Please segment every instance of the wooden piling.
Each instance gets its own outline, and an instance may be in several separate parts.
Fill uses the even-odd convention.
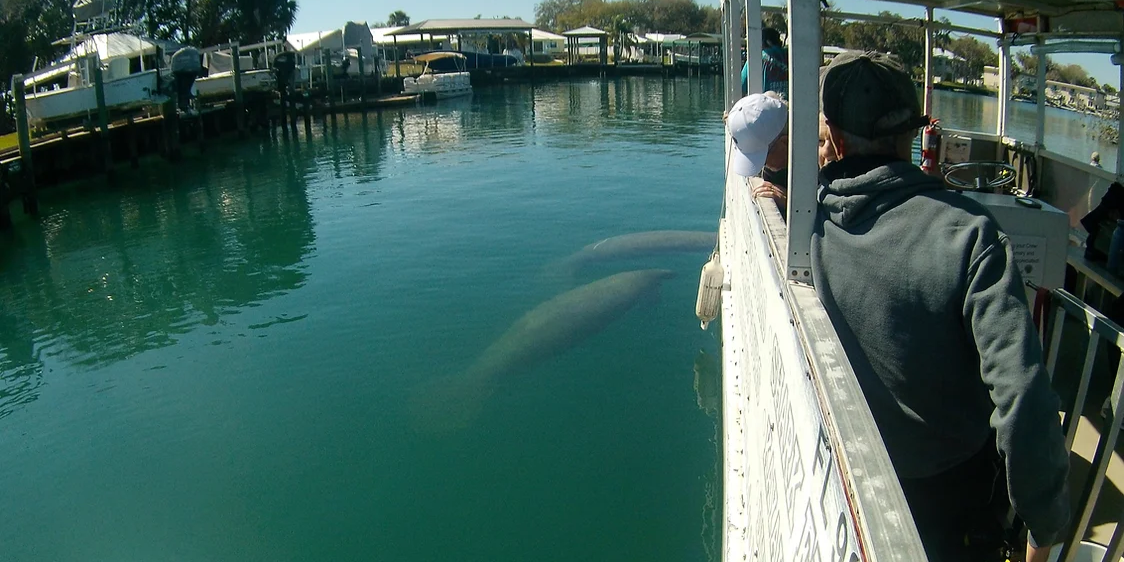
[[[245,113],[242,87],[239,44],[234,42],[231,46],[234,94],[234,101],[236,117],[236,124],[239,137],[243,137],[245,132],[244,113]],[[202,121],[199,126],[202,128]]]
[[[10,191],[12,191],[8,173],[8,166],[0,163],[0,232],[8,230],[12,227],[11,215],[9,209]]]
[[[395,62],[395,78],[401,78],[400,63],[400,58],[398,50],[397,35],[393,35],[394,50]]]
[[[30,131],[27,116],[24,77],[21,73],[12,77],[12,90],[14,94],[18,144],[20,157],[20,165],[25,184],[23,201],[25,213],[32,215],[37,214],[38,208],[38,203],[35,197],[36,184],[30,140]]]
[[[103,171],[107,173],[111,172],[112,168],[112,161],[111,146],[109,130],[109,117],[105,99],[103,71],[99,59],[93,58],[93,64],[92,73],[94,77],[95,93],[98,113],[99,135],[99,142],[102,159]]]
[[[311,111],[312,99],[310,94],[307,90],[303,95],[304,122],[304,126],[307,137],[311,137]]]
[[[169,100],[162,105],[162,109],[165,157],[171,161],[175,161],[179,159],[180,155],[180,122],[176,100]]]
[[[335,115],[335,103],[332,76],[331,55],[330,50],[326,48],[322,50],[322,59],[324,71],[325,82],[325,86],[327,94],[328,108],[331,115]]]
[[[363,111],[365,111],[366,97],[366,80],[364,56],[363,50],[361,46],[357,46],[356,49],[358,57],[358,68],[360,79],[360,106]]]
[[[127,118],[127,129],[129,149],[130,164],[133,169],[137,169],[139,167],[138,144],[136,126],[133,115],[129,115]]]
[[[196,139],[201,153],[206,152],[206,143],[205,132],[204,113],[198,113],[195,115]]]

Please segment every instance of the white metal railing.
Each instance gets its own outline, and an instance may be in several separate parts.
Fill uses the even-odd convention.
[[[1117,324],[1064,290],[1058,289],[1051,292],[1051,311],[1047,331],[1050,335],[1047,344],[1047,368],[1053,376],[1057,375],[1058,362],[1067,320],[1075,321],[1089,338],[1073,403],[1065,406],[1063,426],[1067,450],[1072,450],[1081,416],[1084,409],[1098,354],[1102,342],[1119,350],[1124,348],[1124,330]],[[1109,402],[1109,414],[1106,419],[1091,464],[1091,472],[1086,478],[1079,497],[1077,509],[1072,518],[1069,533],[1058,558],[1059,562],[1074,562],[1077,558],[1077,548],[1089,527],[1118,441],[1124,408],[1124,361],[1117,368]],[[1118,522],[1103,561],[1117,561],[1124,555],[1124,528]]]

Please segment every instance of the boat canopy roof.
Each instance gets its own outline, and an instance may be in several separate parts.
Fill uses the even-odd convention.
[[[451,58],[458,59],[466,59],[465,55],[458,52],[442,51],[438,52],[432,52],[414,56],[414,61],[428,63],[433,61]]]
[[[370,47],[374,44],[371,30],[366,23],[348,22],[340,28],[318,32],[292,34],[286,35],[286,41],[290,49],[299,53],[312,53],[324,48],[335,50],[358,47]]]
[[[525,33],[533,30],[533,25],[523,20],[516,18],[508,18],[504,19],[438,19],[426,20],[386,33],[387,36],[399,36],[417,34],[433,34],[484,33],[511,33],[520,32]]]

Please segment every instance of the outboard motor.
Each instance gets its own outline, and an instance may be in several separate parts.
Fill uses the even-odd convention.
[[[201,55],[197,49],[189,46],[180,49],[171,56],[171,65],[174,81],[174,90],[178,100],[178,106],[181,111],[189,111],[191,98],[191,90],[195,79],[201,75],[202,70]]]

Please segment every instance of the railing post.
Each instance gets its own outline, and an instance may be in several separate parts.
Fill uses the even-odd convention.
[[[1121,107],[1120,100],[1123,96],[1118,89],[1118,103],[1117,107],[1118,111],[1118,134],[1117,151],[1116,172],[1117,176],[1124,176],[1124,139],[1120,139],[1120,132],[1124,131],[1124,107]],[[1124,63],[1119,66],[1119,88],[1124,88]],[[1124,49],[1124,38],[1120,43],[1121,50]]]
[[[1046,101],[1046,94],[1047,56],[1040,51],[1037,57],[1037,108],[1036,125],[1035,144],[1038,149],[1044,148],[1044,132]],[[1040,48],[1043,44],[1043,40],[1039,37],[1036,42]]]
[[[930,6],[926,7],[925,36],[924,83],[924,89],[923,114],[928,115],[932,115],[933,94],[933,49],[935,48],[934,9]]]
[[[746,53],[747,57],[746,62],[748,75],[747,85],[748,93],[760,93],[764,92],[763,69],[762,32],[763,25],[762,21],[761,0],[746,0]]]
[[[742,96],[740,81],[741,58],[740,54],[741,38],[738,32],[743,16],[742,12],[743,6],[740,0],[726,0],[723,5],[724,11],[724,21],[726,25],[724,36],[726,50],[724,54],[725,64],[726,90],[725,110],[729,110]]]
[[[1008,38],[1004,36],[1000,41],[998,108],[996,134],[1001,137],[1006,136],[1007,115],[1012,88],[1011,79],[1011,65],[1010,42]]]
[[[822,56],[820,32],[821,26],[820,4],[818,0],[788,0],[789,28],[789,155],[788,181],[789,191],[787,213],[788,223],[786,275],[789,280],[812,283],[810,245],[817,205],[816,190],[818,183],[819,71]]]

